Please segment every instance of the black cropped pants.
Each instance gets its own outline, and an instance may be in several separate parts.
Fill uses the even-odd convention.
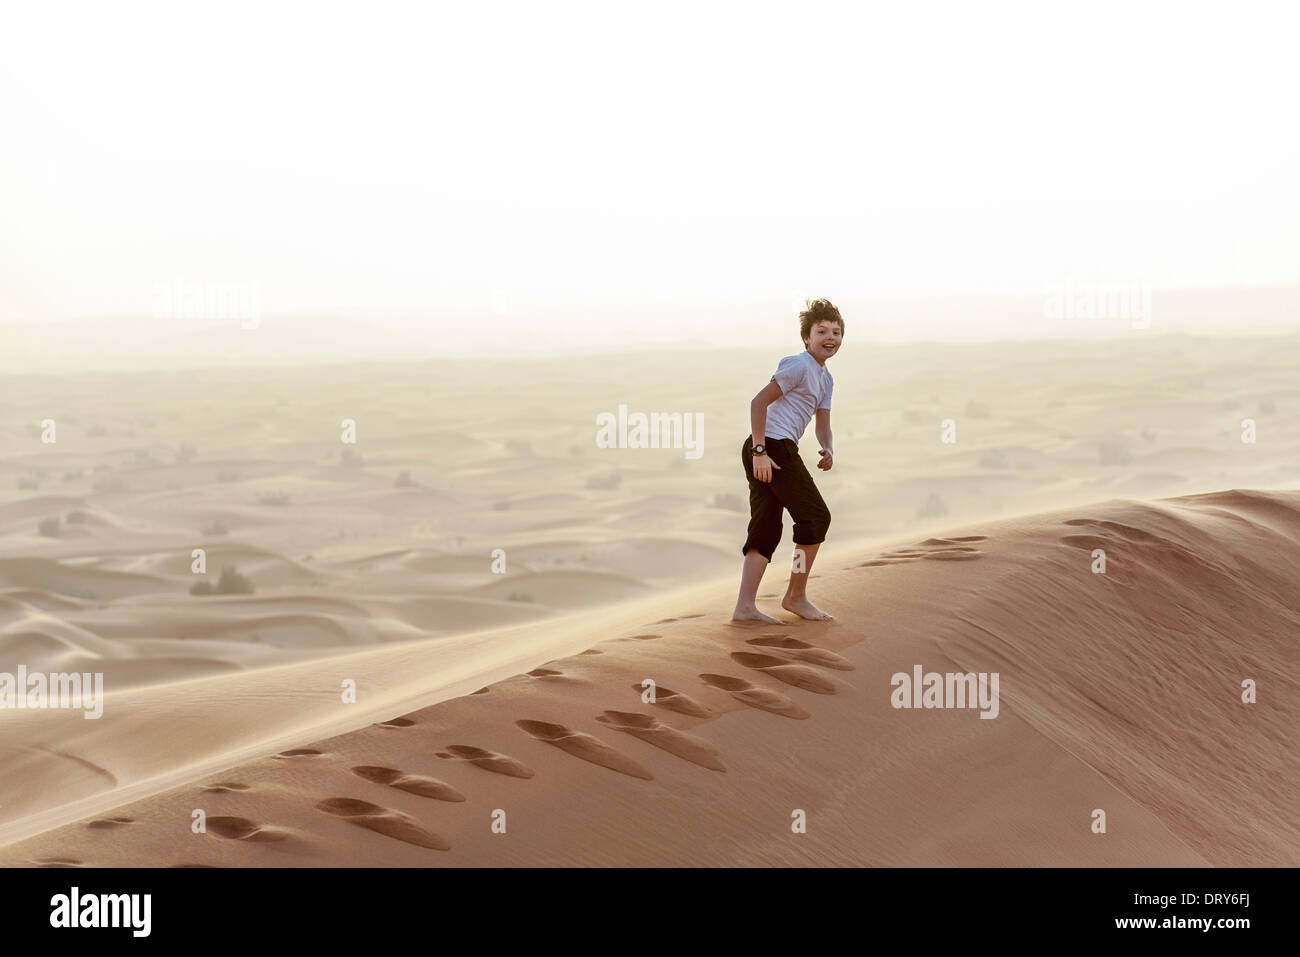
[[[824,542],[830,521],[830,512],[798,452],[797,444],[793,440],[765,437],[766,452],[778,468],[772,469],[772,482],[761,482],[753,476],[752,436],[746,436],[741,452],[742,462],[749,488],[750,518],[747,537],[742,549],[742,555],[756,548],[769,562],[782,535],[782,510],[788,510],[793,520],[793,538],[796,545],[812,545]]]

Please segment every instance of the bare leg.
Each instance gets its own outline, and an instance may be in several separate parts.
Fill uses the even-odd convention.
[[[783,608],[803,618],[813,620],[830,620],[834,617],[815,607],[806,597],[806,588],[808,579],[819,545],[800,545],[796,543],[791,576],[787,592],[781,603]]]
[[[763,575],[769,563],[768,559],[755,549],[751,549],[745,554],[739,593],[732,620],[739,621],[758,621],[774,624],[784,624],[780,620],[767,615],[758,610],[756,605],[757,593]]]

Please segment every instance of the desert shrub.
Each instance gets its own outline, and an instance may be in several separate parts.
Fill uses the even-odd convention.
[[[1126,447],[1120,441],[1107,439],[1098,443],[1099,460],[1102,465],[1120,465],[1130,463],[1131,455]]]
[[[46,537],[59,537],[61,532],[61,520],[59,516],[49,516],[39,520],[38,525],[38,530],[40,535]]]
[[[994,449],[983,452],[977,461],[977,466],[981,468],[998,469],[1010,469],[1011,465],[1006,452],[1004,449]]]
[[[191,594],[199,595],[222,594],[250,594],[255,591],[251,581],[245,576],[239,573],[235,566],[224,566],[215,585],[207,581],[196,582],[190,589]]]
[[[615,471],[603,476],[590,476],[587,478],[586,487],[590,489],[605,490],[615,490],[621,485],[622,477],[620,473]]]
[[[937,517],[947,514],[948,510],[940,497],[936,493],[931,493],[925,503],[917,512],[917,517],[922,518]]]
[[[238,573],[235,566],[225,566],[222,571],[214,591],[218,594],[249,594],[254,592],[254,588],[250,579]]]

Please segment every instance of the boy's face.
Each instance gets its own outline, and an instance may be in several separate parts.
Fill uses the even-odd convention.
[[[808,350],[814,357],[823,362],[832,355],[836,354],[841,343],[842,333],[841,325],[837,322],[823,319],[810,329],[809,337],[806,341]]]

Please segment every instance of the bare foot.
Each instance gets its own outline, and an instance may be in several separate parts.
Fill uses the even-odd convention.
[[[758,621],[771,624],[784,624],[781,620],[775,618],[767,615],[758,610],[756,606],[752,605],[743,606],[738,604],[734,610],[732,620],[735,621]]]
[[[820,610],[805,598],[793,599],[788,596],[781,601],[782,608],[802,618],[810,620],[833,620],[833,616]]]

